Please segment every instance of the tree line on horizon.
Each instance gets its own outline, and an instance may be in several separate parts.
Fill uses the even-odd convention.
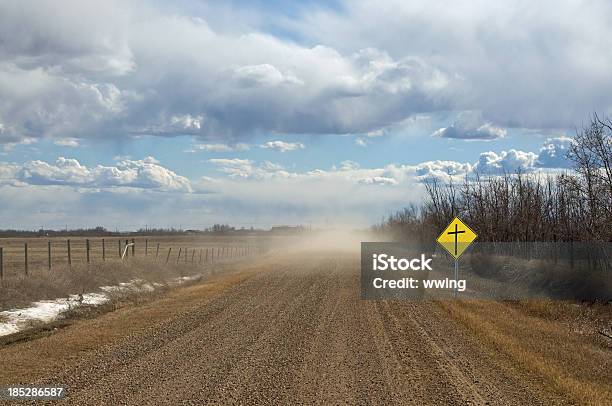
[[[52,237],[71,236],[96,237],[127,236],[150,235],[179,235],[202,234],[252,233],[253,232],[262,232],[266,230],[250,228],[238,228],[225,224],[214,224],[213,226],[203,229],[186,229],[170,227],[168,228],[141,228],[135,231],[111,231],[104,227],[100,226],[88,228],[79,228],[71,229],[67,228],[58,230],[41,228],[37,230],[0,229],[0,238]]]
[[[520,171],[499,176],[482,176],[478,174],[459,183],[449,182],[444,183],[434,179],[425,182],[426,198],[420,206],[413,204],[393,214],[374,227],[375,231],[390,234],[393,239],[408,240],[415,235],[426,241],[433,240],[454,216],[458,216],[479,234],[479,241],[504,242],[528,242],[587,241],[612,242],[612,120],[594,114],[589,124],[577,132],[566,156],[573,164],[573,170],[555,175],[528,174]]]

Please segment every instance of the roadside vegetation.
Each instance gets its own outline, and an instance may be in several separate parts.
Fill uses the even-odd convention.
[[[415,236],[425,246],[432,245],[440,231],[457,215],[478,233],[478,240],[469,253],[461,261],[479,276],[526,287],[530,293],[561,299],[604,300],[612,300],[612,120],[594,115],[589,124],[577,133],[566,155],[573,167],[561,173],[551,174],[516,173],[510,174],[473,174],[459,183],[450,181],[446,183],[433,179],[425,183],[426,197],[422,205],[411,205],[383,220],[374,230],[392,239],[400,241],[414,241]]]
[[[69,269],[57,269],[52,272],[38,272],[28,277],[18,277],[6,279],[0,283],[0,310],[22,307],[39,300],[51,300],[81,294],[100,292],[100,286],[118,286],[122,283],[130,282],[136,291],[141,286],[151,286],[155,284],[158,289],[164,286],[173,279],[196,274],[203,272],[203,266],[188,264],[166,264],[134,259],[129,261],[110,261],[87,265],[80,264]]]
[[[567,157],[574,165],[572,169],[560,174],[548,175],[520,173],[498,175],[476,174],[460,183],[445,183],[432,179],[426,182],[427,197],[421,206],[412,205],[386,218],[374,229],[403,241],[416,234],[428,241],[436,237],[439,230],[443,229],[454,216],[458,216],[478,232],[480,241],[501,242],[554,242],[558,241],[577,242],[612,242],[612,120],[594,115],[588,126],[577,132]]]

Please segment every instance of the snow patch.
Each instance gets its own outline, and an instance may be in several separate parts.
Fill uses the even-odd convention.
[[[123,282],[113,286],[104,286],[100,287],[101,293],[88,293],[80,295],[71,295],[66,298],[60,298],[33,302],[30,307],[17,309],[12,309],[0,312],[0,336],[4,336],[16,333],[25,330],[33,323],[48,323],[57,320],[62,314],[71,309],[81,306],[98,306],[110,301],[113,294],[129,295],[144,292],[151,292],[166,285],[161,283],[151,283],[138,279],[127,282]],[[198,275],[179,277],[172,279],[166,284],[170,286],[176,286],[188,282],[200,279],[202,275]]]

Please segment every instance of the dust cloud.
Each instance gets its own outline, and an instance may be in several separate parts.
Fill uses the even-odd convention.
[[[360,252],[361,242],[381,241],[381,237],[365,230],[337,229],[330,229],[328,230],[317,230],[297,236],[287,237],[276,243],[274,248],[282,250],[288,253],[293,252],[295,253],[308,251],[331,252],[335,252],[349,254],[357,254]]]

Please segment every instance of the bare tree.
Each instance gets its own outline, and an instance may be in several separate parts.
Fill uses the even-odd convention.
[[[425,185],[427,197],[420,210],[413,207],[390,217],[381,227],[394,230],[396,236],[413,234],[400,231],[408,228],[412,231],[421,230],[429,235],[434,234],[446,225],[457,214],[479,231],[480,239],[484,241],[612,241],[612,121],[594,115],[589,126],[577,133],[567,156],[575,165],[575,170],[555,176],[543,176],[518,172],[510,174],[480,176],[476,174],[461,185],[451,182],[445,184],[438,180],[429,180]]]

